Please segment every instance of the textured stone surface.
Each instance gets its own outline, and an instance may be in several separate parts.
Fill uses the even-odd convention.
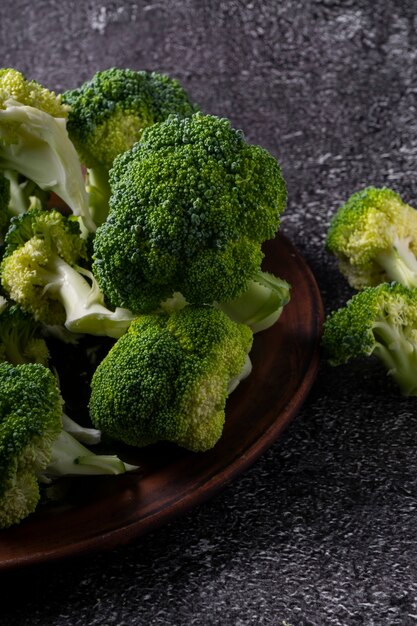
[[[316,384],[300,416],[280,440],[249,471],[218,496],[163,529],[115,552],[15,573],[2,578],[0,623],[5,626],[166,625],[408,626],[417,623],[416,535],[417,441],[416,400],[401,398],[374,362],[332,370],[323,364]],[[343,302],[350,292],[322,248],[329,217],[346,197],[360,186],[388,184],[417,206],[417,138],[416,103],[417,9],[414,2],[358,0],[260,1],[197,0],[56,2],[15,0],[0,7],[0,48],[3,65],[17,67],[56,90],[73,87],[100,69],[114,65],[163,71],[177,77],[206,111],[230,117],[249,139],[270,149],[280,160],[288,182],[289,203],[282,227],[304,254],[316,274],[328,311]]]

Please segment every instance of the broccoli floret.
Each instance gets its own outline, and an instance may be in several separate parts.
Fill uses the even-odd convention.
[[[331,364],[340,365],[355,357],[374,355],[382,361],[391,376],[395,379],[404,395],[417,395],[417,288],[409,288],[397,283],[383,283],[375,287],[368,287],[358,293],[342,308],[330,315],[324,324],[323,343]]]
[[[73,332],[118,337],[126,330],[134,316],[130,312],[120,308],[112,311],[105,307],[103,297],[90,271],[78,266],[86,257],[86,240],[80,237],[79,222],[73,217],[65,217],[56,210],[44,211],[35,209],[12,219],[11,225],[6,236],[2,263],[0,267],[2,286],[9,296],[36,319],[52,325],[64,324],[67,329]]]
[[[361,289],[367,286],[375,286],[382,282],[396,281],[406,286],[417,287],[417,211],[403,202],[398,194],[387,188],[368,187],[352,195],[331,220],[326,242],[326,248],[338,258],[340,270],[355,289]]]
[[[7,361],[14,365],[29,363],[39,363],[47,366],[49,358],[49,351],[46,343],[41,334],[42,325],[35,321],[33,317],[19,306],[8,301],[0,295],[0,361]]]
[[[41,364],[24,364],[15,367],[8,363],[0,363],[0,528],[5,528],[19,522],[35,510],[40,498],[39,481],[67,474],[113,474],[122,473],[131,468],[123,463],[119,458],[95,455],[62,430],[62,400],[53,374]]]
[[[108,172],[116,156],[132,147],[134,143],[140,139],[143,129],[166,118],[173,113],[183,116],[191,115],[197,109],[190,102],[186,93],[177,81],[163,75],[127,69],[112,68],[96,73],[93,78],[78,88],[64,93],[63,99],[70,107],[67,126],[69,134],[76,147],[82,161],[88,168],[90,203],[96,224],[102,223],[107,216],[110,191],[108,180]]]
[[[274,237],[286,200],[286,187],[277,161],[264,149],[248,144],[226,119],[196,114],[189,118],[172,117],[145,130],[139,143],[116,159],[110,173],[111,195],[109,216],[104,224],[98,228],[94,241],[94,256],[93,271],[106,298],[114,306],[122,306],[139,313],[150,312],[175,292],[181,292],[188,302],[197,304],[228,301],[242,295],[260,266],[263,256],[261,245],[264,240]]]
[[[227,397],[241,379],[249,374],[251,367],[248,355],[252,341],[252,332],[247,326],[233,322],[221,311],[212,307],[188,306],[171,314],[164,312],[140,316],[132,323],[127,334],[119,339],[95,371],[91,386],[90,412],[93,424],[111,437],[136,446],[143,446],[160,441],[170,441],[193,451],[202,451],[213,447],[221,435],[225,417],[224,410]]]
[[[0,169],[15,171],[34,183],[42,189],[54,191],[70,208],[75,215],[81,216],[85,227],[93,232],[96,228],[89,212],[88,201],[81,165],[76,151],[68,136],[66,125],[67,107],[63,105],[60,98],[34,81],[27,81],[21,73],[12,69],[0,70]]]

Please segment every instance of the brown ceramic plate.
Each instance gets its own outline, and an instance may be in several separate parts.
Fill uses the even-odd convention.
[[[0,571],[63,558],[96,550],[111,549],[163,524],[211,496],[246,468],[273,443],[300,408],[314,380],[318,366],[320,333],[323,317],[321,297],[313,275],[300,254],[285,236],[280,235],[267,245],[265,268],[290,282],[292,286],[292,298],[278,322],[271,328],[256,335],[252,352],[253,370],[249,378],[242,382],[228,400],[224,433],[218,444],[210,452],[193,454],[170,445],[155,445],[142,450],[118,449],[122,457],[141,466],[137,473],[115,477],[86,478],[74,482],[65,505],[42,507],[18,526],[0,532]]]

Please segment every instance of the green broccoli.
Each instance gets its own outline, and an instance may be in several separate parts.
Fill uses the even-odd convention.
[[[81,237],[79,223],[73,216],[65,217],[56,210],[44,211],[36,208],[12,219],[11,225],[6,236],[2,262],[0,266],[2,286],[9,296],[36,319],[52,325],[63,325],[72,332],[117,337],[124,333],[134,316],[130,312],[123,309],[109,310],[104,304],[103,297],[90,271],[78,266],[86,257],[86,240]]]
[[[70,106],[67,129],[84,165],[88,168],[90,203],[96,225],[102,223],[107,216],[110,191],[108,180],[108,173],[116,156],[132,147],[134,143],[140,139],[143,129],[166,118],[173,113],[183,116],[191,115],[197,109],[190,102],[186,93],[177,81],[163,75],[127,69],[113,68],[95,73],[94,77],[79,88],[63,93],[63,101]]]
[[[221,311],[212,307],[188,306],[171,314],[163,312],[140,316],[131,325],[127,333],[117,341],[95,371],[91,386],[90,413],[93,424],[111,437],[136,446],[143,446],[160,441],[170,441],[193,451],[202,451],[213,447],[221,435],[225,417],[224,410],[227,397],[242,378],[250,373],[251,365],[248,355],[252,342],[252,333],[248,326],[233,322]]]
[[[23,364],[15,367],[8,363],[0,363],[0,528],[5,528],[19,522],[35,510],[40,499],[39,482],[49,481],[52,476],[75,475],[118,474],[134,468],[123,463],[118,457],[96,455],[83,446],[67,433],[62,430],[62,400],[53,374],[41,364]]]
[[[68,135],[66,127],[67,107],[62,104],[61,97],[49,91],[34,81],[27,81],[21,73],[12,69],[2,69],[0,73],[0,169],[17,172],[44,190],[54,191],[70,208],[75,215],[81,216],[84,225],[88,230],[95,231],[95,225],[89,212],[88,199],[80,161],[76,151]]]
[[[368,287],[358,293],[342,308],[330,315],[324,325],[323,344],[332,365],[340,365],[355,357],[374,355],[380,359],[399,386],[404,395],[417,395],[417,288],[409,288],[397,283],[383,283],[375,287]]]
[[[196,113],[190,118],[169,117],[166,121],[145,129],[141,140],[132,149],[117,157],[110,172],[111,195],[109,216],[104,224],[98,228],[94,241],[94,255],[93,272],[108,302],[113,306],[122,306],[139,313],[151,312],[176,292],[180,292],[188,302],[198,304],[230,301],[243,294],[258,271],[263,257],[261,245],[264,240],[274,237],[286,200],[286,187],[277,161],[264,149],[247,143],[240,132],[232,129],[228,120]]]
[[[382,282],[395,281],[410,287],[417,287],[417,211],[403,202],[398,194],[387,188],[368,187],[352,195],[331,220],[326,242],[326,248],[338,258],[340,270],[346,277],[353,288],[360,289],[369,286],[375,286]]]
[[[7,361],[14,365],[29,363],[39,363],[44,365],[48,365],[49,355],[49,351],[46,343],[41,334],[41,324],[35,321],[33,317],[19,306],[8,301],[0,295],[0,361]]]

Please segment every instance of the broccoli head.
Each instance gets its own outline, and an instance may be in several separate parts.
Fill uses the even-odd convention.
[[[145,130],[140,141],[132,149],[117,157],[110,172],[111,195],[109,216],[95,235],[93,271],[106,298],[114,306],[124,306],[135,312],[150,312],[175,292],[181,292],[188,302],[200,304],[231,300],[244,293],[252,277],[259,269],[263,256],[261,245],[264,240],[274,237],[286,200],[286,187],[277,161],[264,149],[246,143],[241,132],[233,129],[228,120],[196,113],[190,118],[172,117]]]
[[[360,289],[369,286],[374,286],[385,281],[395,281],[410,287],[417,287],[417,211],[402,201],[398,194],[387,188],[368,187],[352,195],[333,217],[327,235],[326,248],[338,258],[340,270],[346,277],[353,288]]]
[[[118,337],[124,332],[134,316],[128,311],[121,309],[112,311],[105,307],[103,297],[92,274],[78,265],[87,259],[87,241],[80,236],[79,222],[73,216],[65,217],[56,210],[44,211],[40,209],[34,209],[13,218],[5,240],[3,259],[0,267],[2,285],[8,296],[37,319],[51,325],[65,325],[68,330],[74,332]]]
[[[118,474],[134,468],[125,464],[117,456],[95,455],[62,429],[62,400],[55,377],[47,368],[39,364],[26,364],[14,366],[9,363],[0,363],[0,528],[5,528],[19,522],[35,510],[40,498],[39,483],[63,475],[77,475]]]
[[[252,341],[252,332],[247,326],[233,322],[221,311],[211,307],[188,306],[171,314],[163,312],[140,316],[132,323],[127,334],[119,339],[95,371],[91,387],[90,414],[94,425],[108,435],[131,445],[142,446],[165,440],[195,451],[207,450],[215,445],[221,435],[224,423],[224,410],[227,397],[241,379],[250,372],[249,352]]]
[[[174,113],[183,116],[191,115],[197,109],[190,102],[187,94],[176,80],[155,72],[135,71],[128,69],[112,68],[96,73],[93,78],[78,88],[64,93],[63,98],[70,108],[67,129],[82,161],[88,169],[90,204],[96,224],[102,223],[107,215],[110,191],[108,181],[108,172],[116,156],[131,148],[140,138],[144,128],[162,120]]]
[[[345,306],[331,314],[324,324],[323,343],[331,364],[340,365],[356,357],[374,355],[379,358],[399,386],[404,395],[417,395],[417,288],[409,288],[397,283],[383,283],[375,287],[368,287],[356,294]]]

